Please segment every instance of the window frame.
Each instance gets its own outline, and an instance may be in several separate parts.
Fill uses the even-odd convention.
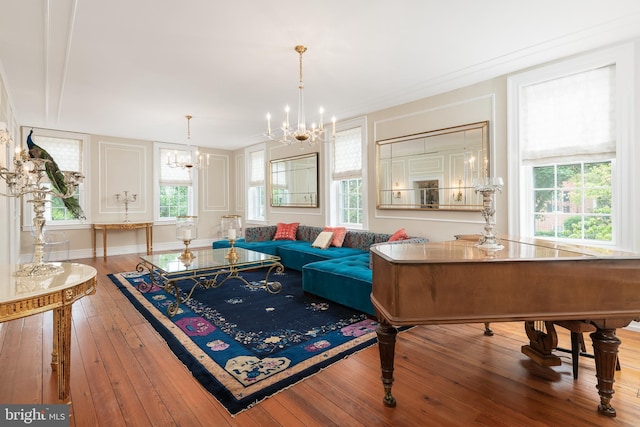
[[[509,149],[508,164],[508,173],[509,235],[528,237],[533,237],[533,227],[527,225],[527,219],[533,211],[532,190],[533,186],[530,166],[523,165],[520,153],[519,113],[520,89],[525,86],[609,65],[615,64],[616,153],[613,160],[612,181],[612,216],[613,232],[611,241],[603,242],[598,241],[554,238],[553,240],[610,247],[626,250],[637,250],[640,246],[639,226],[633,223],[632,215],[623,213],[634,212],[640,205],[640,196],[633,192],[632,183],[637,181],[638,175],[633,166],[640,156],[640,150],[634,149],[633,144],[635,108],[635,59],[634,46],[630,43],[580,55],[511,75],[507,78],[508,142]]]
[[[196,158],[197,154],[197,147],[191,147],[183,145],[159,142],[155,142],[154,145],[154,203],[154,221],[158,223],[167,224],[175,223],[177,217],[160,217],[160,187],[172,181],[161,182],[161,168],[163,163],[166,162],[166,157],[161,156],[161,150],[175,150],[185,152],[191,151],[191,159]],[[170,185],[179,186],[186,185],[191,189],[188,191],[190,199],[190,204],[187,215],[197,215],[199,202],[198,197],[198,183],[199,181],[198,168],[194,167],[190,169],[190,185],[185,181],[176,181]]]
[[[336,179],[333,178],[334,159],[334,141],[328,140],[326,144],[327,147],[325,159],[325,183],[328,190],[325,194],[325,214],[331,226],[343,226],[352,229],[368,229],[368,181],[366,178],[368,175],[368,156],[367,117],[360,117],[350,120],[336,123],[336,133],[356,128],[360,128],[361,136],[361,168],[359,174],[354,174]],[[341,182],[352,179],[360,179],[362,197],[361,201],[362,211],[362,224],[346,223],[341,221],[342,198],[341,189]]]
[[[30,128],[22,127],[22,135],[26,146],[27,133],[32,129],[37,136],[44,136],[53,138],[70,139],[76,139],[81,141],[81,151],[82,170],[77,172],[79,172],[85,177],[78,187],[79,197],[79,202],[85,215],[86,219],[57,220],[47,219],[45,225],[48,230],[60,229],[58,230],[88,228],[91,222],[91,186],[92,188],[90,169],[90,135],[82,133],[39,128]],[[34,215],[32,204],[27,202],[30,198],[22,198],[22,205],[23,219],[22,230],[31,232],[34,228],[33,223]],[[50,213],[51,204],[47,202],[46,208]],[[15,144],[26,150],[27,148],[21,144]]]
[[[245,191],[246,197],[246,220],[248,223],[261,224],[267,224],[268,217],[267,208],[266,178],[267,176],[267,161],[266,157],[267,153],[265,144],[263,143],[245,148],[245,177],[246,187]],[[252,166],[252,153],[262,152],[264,173],[261,185],[252,185],[253,181],[251,180]],[[262,187],[262,196],[261,205],[263,216],[261,217],[254,217],[252,212],[253,200],[251,194],[251,190],[254,188],[259,188]]]

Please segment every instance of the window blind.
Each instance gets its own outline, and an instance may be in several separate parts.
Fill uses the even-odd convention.
[[[564,161],[583,159],[587,156],[595,158],[604,158],[613,156],[616,150],[615,95],[615,64],[527,86],[521,88],[520,122],[521,158],[525,164],[536,164],[542,159],[547,162],[560,158]]]
[[[332,176],[334,180],[337,180],[361,176],[362,166],[362,146],[361,127],[341,131],[336,133],[333,152],[334,156],[333,169]]]
[[[250,157],[250,175],[249,180],[250,182],[250,186],[256,186],[263,185],[265,180],[265,173],[264,150],[257,151],[251,152]]]

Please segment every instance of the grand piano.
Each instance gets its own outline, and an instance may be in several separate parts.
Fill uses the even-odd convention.
[[[371,299],[379,321],[377,329],[384,393],[383,403],[392,408],[397,404],[391,392],[393,381],[394,351],[398,326],[440,324],[506,322],[524,321],[530,343],[522,347],[523,352],[537,361],[549,358],[552,349],[546,343],[551,331],[537,330],[532,326],[536,321],[550,326],[555,322],[575,322],[587,325],[596,330],[590,335],[593,341],[598,391],[600,398],[598,410],[603,415],[613,417],[617,414],[611,404],[619,341],[615,329],[627,326],[631,321],[640,319],[640,255],[594,247],[565,245],[536,239],[502,238],[503,249],[497,251],[477,248],[477,239],[462,239],[452,241],[427,243],[378,245],[372,248],[373,285]]]

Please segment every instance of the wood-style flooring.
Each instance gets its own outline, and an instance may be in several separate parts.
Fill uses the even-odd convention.
[[[73,304],[71,391],[71,426],[386,426],[640,426],[640,333],[619,330],[621,371],[616,373],[615,394],[612,402],[618,413],[617,418],[606,418],[596,412],[598,397],[593,359],[581,358],[579,380],[572,379],[570,356],[562,353],[563,365],[552,368],[539,367],[521,353],[520,348],[527,340],[521,323],[495,323],[493,337],[483,336],[483,325],[420,326],[399,334],[396,347],[394,395],[398,403],[394,409],[383,406],[377,345],[347,358],[233,417],[194,379],[155,331],[131,305],[106,276],[110,273],[135,270],[138,255],[79,260],[98,269],[98,292]],[[56,403],[56,381],[51,372],[52,316],[50,312],[2,324],[0,331],[0,404],[31,404]],[[569,334],[560,330],[560,345],[569,347]]]

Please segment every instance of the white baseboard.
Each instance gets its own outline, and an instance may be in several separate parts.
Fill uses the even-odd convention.
[[[107,249],[107,256],[117,255],[146,254],[146,245],[128,245],[126,246],[109,246]],[[175,241],[160,243],[153,246],[154,252],[175,251],[184,251],[184,244],[176,240]],[[82,249],[78,250],[73,250],[69,251],[69,261],[94,257],[92,249]],[[193,240],[190,246],[192,250],[211,248],[212,241],[209,239]],[[63,261],[67,254],[66,251],[50,251],[48,260],[52,262]],[[27,263],[32,262],[33,257],[32,253],[20,254],[19,263]],[[103,247],[96,247],[96,257],[103,257]]]

